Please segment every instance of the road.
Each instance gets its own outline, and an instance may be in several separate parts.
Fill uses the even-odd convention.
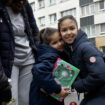
[[[66,97],[64,101],[65,101],[65,105],[70,105],[70,102],[73,101],[77,102],[77,105],[79,105],[81,100],[82,100],[83,96],[83,94],[80,94],[80,101],[78,101],[77,93],[75,92],[73,92],[73,93]]]

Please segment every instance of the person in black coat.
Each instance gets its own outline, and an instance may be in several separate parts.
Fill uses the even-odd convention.
[[[79,93],[84,93],[84,98],[81,103],[80,105],[105,105],[105,64],[102,53],[91,43],[87,37],[87,35],[83,31],[78,29],[78,26],[76,21],[74,17],[70,15],[71,16],[66,16],[60,19],[58,25],[59,31],[65,43],[65,51],[68,55],[69,57],[70,63],[80,69],[80,73],[79,73],[78,77],[74,83],[73,86],[77,91]]]
[[[35,62],[37,46],[36,39],[37,34],[39,31],[34,17],[32,9],[30,5],[27,0],[0,0],[0,65],[0,69],[2,64],[2,68],[5,73],[7,77],[12,79],[11,83],[12,85],[12,98],[16,101],[11,105],[29,105],[29,92],[30,84],[32,79],[32,75],[31,70]]]
[[[8,81],[8,79],[5,74],[1,65],[1,62],[0,64],[0,105],[2,105],[2,103],[8,103],[11,99],[12,95],[11,97],[11,87]]]
[[[65,98],[69,93],[69,92],[65,90],[70,89],[67,87],[61,87],[59,83],[58,85],[54,79],[53,74],[54,73],[52,73],[54,65],[58,57],[61,57],[64,45],[64,42],[62,40],[60,35],[59,34],[57,29],[51,28],[44,28],[46,29],[42,29],[39,34],[39,44],[37,51],[38,56],[37,54],[36,62],[32,70],[33,78],[33,80],[31,84],[30,91],[30,105],[64,105],[64,102],[60,102],[52,97],[51,94],[54,93],[58,94],[61,97]],[[45,91],[40,91],[43,89]]]

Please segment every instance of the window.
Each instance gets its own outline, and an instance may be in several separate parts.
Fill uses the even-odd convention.
[[[45,7],[45,5],[44,0],[39,0],[39,8],[41,8]]]
[[[101,24],[100,26],[101,30],[100,28],[101,31],[101,34],[105,33],[105,23]]]
[[[86,9],[86,14],[89,14],[90,10],[89,12],[89,5],[85,7]]]
[[[56,23],[57,18],[56,20],[56,14],[51,14],[50,17],[50,24],[52,24]]]
[[[96,28],[95,30],[95,25],[91,25],[91,33],[89,33],[93,36],[95,36],[95,35],[96,31],[95,33]]]
[[[67,10],[62,12],[61,13],[62,18],[64,16],[71,15],[71,11],[70,10]]]
[[[105,53],[105,46],[103,46],[101,47],[103,52]]]
[[[52,5],[56,4],[56,0],[50,0],[50,5]]]
[[[33,11],[35,10],[35,2],[30,3],[31,6]]]
[[[105,9],[105,2],[104,4],[105,1],[103,0],[99,2],[99,6],[100,10],[101,10]]]
[[[91,4],[89,9],[91,10],[89,10],[91,15],[92,14],[95,12],[95,5],[93,4]]]
[[[81,16],[86,16],[93,15],[94,11],[95,11],[94,8],[95,7],[94,4],[89,4],[91,5],[88,5],[81,7]]]
[[[76,19],[76,9],[74,9],[72,10],[72,14]]]
[[[94,36],[95,36],[96,32],[95,34],[95,25],[91,25],[83,27],[82,26],[82,30],[84,30],[89,37]]]
[[[60,2],[65,2],[69,0],[67,0],[60,0]]]
[[[89,37],[90,35],[90,26],[87,26],[86,28],[86,32]]]
[[[76,8],[72,9],[61,12],[61,16],[64,17],[62,16],[73,15],[75,18],[76,16],[76,9],[74,9]]]
[[[85,16],[85,7],[82,7],[81,10],[81,16]]]
[[[45,17],[41,17],[40,16],[39,21],[40,26],[45,26]]]

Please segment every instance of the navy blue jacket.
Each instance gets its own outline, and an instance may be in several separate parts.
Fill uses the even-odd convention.
[[[49,95],[55,92],[55,93],[59,93],[61,90],[61,86],[56,83],[52,74],[52,71],[55,63],[58,57],[60,57],[61,54],[62,53],[53,48],[47,45],[42,44],[41,46],[40,44],[37,50],[38,55],[37,56],[36,62],[32,70],[33,76],[33,80],[31,84],[30,93],[30,105],[62,105],[65,103],[61,102],[60,102],[50,96]],[[46,94],[40,91],[40,88],[42,88],[48,93]]]
[[[14,34],[13,29],[10,18],[6,9],[2,3],[0,1],[0,65],[2,65],[2,67],[5,72],[8,78],[9,77],[10,79],[11,75],[11,72],[14,59],[14,51],[15,47],[14,38],[15,35]],[[35,55],[36,55],[36,36],[38,32],[38,30],[35,19],[34,18],[33,13],[31,7],[27,2],[25,6],[23,6],[22,13],[22,14],[24,18],[26,28],[25,32],[27,33],[30,43],[31,46]]]
[[[78,34],[76,39],[72,45],[70,46],[67,45],[65,50],[68,55],[69,55],[70,63],[74,65],[75,66],[80,69],[80,73],[73,86],[77,91],[81,93],[85,93],[85,97],[81,104],[82,105],[105,105],[105,64],[103,59],[102,54],[93,44],[89,42],[89,40],[84,32],[80,30]],[[95,58],[96,59],[91,59],[91,57]]]

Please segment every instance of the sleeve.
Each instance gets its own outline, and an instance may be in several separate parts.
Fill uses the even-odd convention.
[[[29,3],[28,2],[26,6],[28,17],[32,31],[34,38],[35,41],[37,41],[37,35],[39,32],[38,25],[37,27],[36,21],[34,16],[33,11]]]
[[[47,93],[47,94],[58,93],[61,91],[61,86],[56,83],[53,76],[51,68],[51,62],[45,61],[39,64],[36,64],[32,70],[33,75],[34,79],[38,81],[39,87],[44,89]]]
[[[102,57],[98,52],[94,46],[89,46],[90,45],[86,46],[86,47],[82,49],[82,61],[84,62],[84,66],[85,66],[87,71],[86,72],[88,73],[86,77],[84,78],[79,78],[75,81],[74,85],[75,89],[79,92],[88,92],[93,91],[98,88],[103,86],[105,83],[105,65],[104,61]]]
[[[0,101],[4,102],[3,101],[5,102],[9,102],[11,98],[11,88],[9,84],[8,79],[5,74],[2,67],[1,60],[0,61]]]

